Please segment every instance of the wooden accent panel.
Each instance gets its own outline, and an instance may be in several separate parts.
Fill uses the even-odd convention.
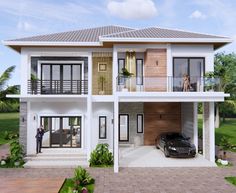
[[[181,130],[181,103],[144,103],[144,145],[155,145],[155,140],[161,133],[166,132],[180,132]]]
[[[145,52],[144,69],[144,76],[147,77],[146,79],[145,77],[145,90],[148,91],[158,92],[159,91],[166,91],[167,77],[166,79],[167,73],[167,58],[166,49],[147,49],[146,54]],[[151,78],[147,78],[149,77],[151,77]]]
[[[105,57],[98,57],[99,55],[99,53],[94,53],[92,59],[92,93],[93,95],[97,95],[100,93],[98,92],[102,90],[101,82],[99,81],[99,77],[101,77],[101,76],[105,78],[104,87],[104,95],[112,95],[112,57],[105,56],[106,53],[100,53],[101,56],[104,55],[104,56]],[[103,72],[99,72],[98,69],[98,64],[100,63],[106,63],[107,65],[107,71]]]

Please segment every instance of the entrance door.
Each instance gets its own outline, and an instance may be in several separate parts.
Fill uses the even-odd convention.
[[[44,126],[45,132],[42,145],[44,147],[51,147],[55,148],[58,147],[63,148],[73,148],[73,147],[77,148],[81,148],[81,139],[82,139],[81,135],[82,131],[81,124],[81,117],[79,116],[62,117],[62,116],[43,116],[39,119],[41,120],[41,124]]]

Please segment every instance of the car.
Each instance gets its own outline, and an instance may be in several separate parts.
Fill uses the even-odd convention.
[[[190,142],[190,138],[185,136],[181,133],[173,132],[169,133],[163,133],[159,136],[156,139],[156,145],[157,149],[161,149],[164,153],[165,157],[171,157],[184,158],[195,157],[196,153],[196,149],[195,145]]]

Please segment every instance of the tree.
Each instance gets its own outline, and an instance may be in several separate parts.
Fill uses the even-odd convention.
[[[17,110],[17,109],[19,105],[18,103],[19,103],[18,99],[10,99],[5,96],[8,94],[15,94],[19,93],[19,86],[17,85],[10,86],[6,86],[6,84],[9,80],[10,79],[13,72],[15,68],[15,66],[12,66],[8,68],[0,75],[0,112],[4,112],[13,111]]]
[[[222,117],[225,118],[225,114],[228,108],[225,107],[229,107],[232,108],[236,111],[236,83],[236,54],[234,53],[228,54],[222,53],[218,53],[215,55],[214,66],[214,76],[220,78],[220,83],[219,90],[223,92],[231,94],[230,95],[230,97],[226,99],[224,103],[216,103],[216,116],[215,127],[218,128],[220,124],[220,114],[224,116]]]

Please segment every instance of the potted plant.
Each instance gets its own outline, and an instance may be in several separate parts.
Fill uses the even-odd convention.
[[[122,68],[122,72],[120,74],[120,78],[119,76],[120,80],[123,80],[124,82],[124,89],[123,87],[122,91],[128,91],[128,88],[126,86],[127,80],[129,80],[134,74],[129,72],[126,68]]]
[[[37,88],[38,86],[37,87],[38,79],[36,76],[37,75],[31,74],[31,90],[32,94],[37,94]]]
[[[105,85],[106,79],[104,76],[100,76],[98,80],[101,85],[101,90],[99,91],[99,95],[104,95],[105,93],[104,89]]]
[[[220,160],[217,162],[219,162],[223,165],[228,165],[229,163],[227,159],[227,150],[232,148],[230,147],[232,146],[228,138],[224,136],[221,138],[220,144],[221,152],[223,152],[223,155],[220,156]]]

